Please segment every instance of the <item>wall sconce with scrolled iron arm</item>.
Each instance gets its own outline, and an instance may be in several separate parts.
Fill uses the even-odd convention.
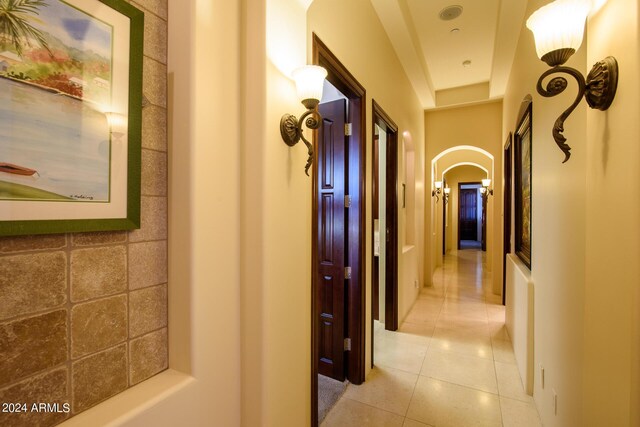
[[[318,129],[322,120],[321,116],[317,110],[322,94],[324,80],[327,75],[327,71],[322,67],[310,65],[296,69],[292,75],[296,83],[298,97],[307,110],[298,120],[294,115],[288,114],[284,114],[281,119],[280,126],[281,135],[285,144],[291,147],[296,145],[301,139],[307,147],[308,151],[308,159],[305,168],[305,174],[309,175],[308,171],[313,162],[314,153],[313,146],[304,136],[302,126],[303,122],[311,131]]]
[[[434,184],[435,189],[433,190],[432,191],[432,197],[436,197],[436,204],[439,200],[439,197],[442,192],[442,188],[443,184],[442,181],[435,181]]]
[[[578,84],[578,94],[573,104],[559,116],[554,125],[552,133],[556,143],[565,155],[564,164],[570,157],[571,148],[566,142],[566,138],[562,133],[564,129],[564,122],[574,110],[584,96],[588,104],[592,109],[607,110],[611,104],[616,94],[618,79],[618,65],[616,59],[610,56],[596,63],[588,74],[586,80],[580,72],[574,68],[562,66],[579,48],[582,42],[586,19],[594,4],[593,0],[557,0],[542,7],[533,13],[526,22],[527,27],[533,32],[538,56],[552,68],[543,73],[537,82],[537,92],[544,97],[553,97],[563,92],[567,86],[567,80],[563,77],[555,77],[550,80],[545,89],[542,85],[543,79],[552,74],[559,73],[565,73],[575,78]]]
[[[447,204],[449,200],[451,189],[450,187],[445,187],[443,190],[444,193],[443,198],[444,203]]]
[[[491,183],[491,179],[485,178],[487,179],[482,179],[482,186],[480,189],[481,195],[483,199],[485,202],[487,201],[489,196],[493,196],[494,192],[494,190],[489,188],[489,187]]]

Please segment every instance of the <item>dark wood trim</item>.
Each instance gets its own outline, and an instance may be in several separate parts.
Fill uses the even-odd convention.
[[[379,171],[379,136],[376,132],[375,125],[372,133],[373,137],[372,154],[372,198],[371,202],[372,208],[372,227],[376,220],[379,220],[379,180],[380,176]],[[379,320],[379,286],[374,285],[379,282],[379,274],[380,270],[379,261],[379,256],[374,256],[374,251],[372,248],[372,271],[371,275],[372,279],[372,320]],[[373,249],[375,247],[375,232],[372,228],[371,236]],[[373,367],[373,341],[372,344],[372,357],[371,364]]]
[[[444,190],[447,185],[446,180],[443,176],[443,183],[442,196],[443,200],[442,207],[442,222],[443,220],[442,227],[442,252],[443,258],[446,254],[446,217],[447,207],[448,201],[446,201],[447,196],[445,195]]]
[[[387,181],[386,204],[386,223],[389,230],[389,241],[386,245],[387,249],[385,260],[386,264],[385,273],[385,329],[395,331],[398,327],[398,223],[399,214],[398,209],[398,127],[392,119],[376,101],[372,99],[372,133],[376,124],[386,131],[388,137],[387,146],[387,158],[386,167]],[[386,230],[382,233],[381,238],[386,238]]]
[[[457,197],[458,201],[457,220],[457,250],[461,250],[460,228],[460,217],[461,197],[461,196],[460,192],[462,183],[458,183],[458,190]]]
[[[351,206],[348,211],[347,231],[348,253],[346,262],[352,269],[352,279],[346,296],[347,324],[345,329],[351,340],[351,351],[345,356],[346,376],[351,383],[360,384],[364,381],[365,365],[365,277],[364,273],[366,236],[365,184],[366,152],[365,138],[366,114],[366,90],[318,37],[314,32],[312,36],[313,64],[323,66],[328,72],[327,80],[349,98],[349,106],[348,119],[352,126],[353,133],[347,146],[347,192],[351,197]],[[315,197],[312,197],[312,278],[311,306],[312,310],[311,375],[311,426],[318,426],[317,411],[318,390],[317,385],[317,336],[318,326],[315,314],[317,269],[314,262],[318,249],[315,237],[318,225],[316,212],[318,208]],[[316,195],[318,187],[317,171],[314,166],[312,180],[312,194]]]
[[[481,250],[486,253],[486,245],[487,223],[487,212],[488,196],[482,198],[482,202],[481,225]]]
[[[504,176],[503,211],[504,212],[503,219],[503,279],[502,304],[505,305],[506,299],[506,262],[507,256],[511,251],[511,218],[512,212],[511,208],[512,198],[512,181],[513,177],[512,166],[513,154],[512,133],[510,133],[504,146],[504,155],[503,159],[504,171]]]

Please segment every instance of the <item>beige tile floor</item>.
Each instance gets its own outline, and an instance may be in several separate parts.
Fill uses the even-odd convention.
[[[395,427],[540,426],[540,420],[532,398],[524,392],[510,341],[504,325],[504,308],[499,297],[492,294],[490,288],[490,275],[483,271],[484,253],[478,250],[464,250],[445,256],[444,266],[435,272],[433,287],[424,289],[397,332],[389,332],[376,322],[374,346],[375,366],[362,386],[348,385],[347,390],[322,423],[322,427],[362,427]]]

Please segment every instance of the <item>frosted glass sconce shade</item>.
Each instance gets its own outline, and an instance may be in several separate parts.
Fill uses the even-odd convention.
[[[439,195],[440,195],[442,191],[443,183],[442,181],[435,181],[434,184],[434,190],[432,190],[432,197],[436,197],[436,201],[439,201]]]
[[[308,108],[309,108],[304,102],[308,100],[315,100],[315,106],[322,99],[323,85],[325,79],[327,75],[327,71],[323,67],[312,65],[308,65],[299,68],[293,71],[292,76],[296,84],[297,94],[301,102]]]
[[[493,189],[489,189],[489,187],[491,183],[491,179],[487,178],[483,179],[482,180],[482,187],[480,188],[480,192],[485,200],[485,202],[488,197],[493,195]]]
[[[551,66],[562,65],[579,49],[582,43],[586,19],[591,7],[591,2],[587,0],[557,0],[535,11],[526,22],[527,27],[533,32],[538,57]]]

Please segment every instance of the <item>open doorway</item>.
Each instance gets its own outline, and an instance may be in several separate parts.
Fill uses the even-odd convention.
[[[372,315],[371,366],[373,366],[375,357],[374,349],[375,331],[382,328],[387,330],[394,331],[398,329],[398,127],[374,99],[372,105],[373,127],[372,131],[373,139],[372,216],[373,220],[372,229],[373,236],[372,267]]]
[[[312,217],[312,282],[311,385],[311,426],[317,426],[319,418],[319,398],[327,395],[318,391],[319,384],[350,382],[358,385],[364,381],[365,312],[364,308],[365,196],[365,148],[364,144],[365,126],[365,90],[317,36],[313,33],[313,63],[327,69],[328,97],[318,107],[323,118],[315,142],[315,161],[312,177],[313,196]]]
[[[480,182],[467,182],[458,184],[458,250],[471,249],[482,249],[482,245],[484,235],[483,230],[483,219],[485,219],[484,205],[480,190],[482,186]]]

